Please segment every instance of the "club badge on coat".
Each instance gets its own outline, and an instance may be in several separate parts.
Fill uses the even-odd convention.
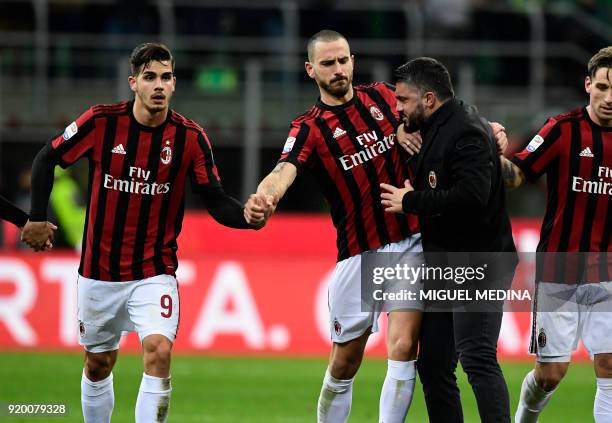
[[[431,188],[434,189],[436,188],[437,184],[437,178],[436,174],[433,170],[429,172],[428,178],[428,182]]]

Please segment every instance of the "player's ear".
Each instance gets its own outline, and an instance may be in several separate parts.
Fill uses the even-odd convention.
[[[310,78],[314,79],[314,69],[313,64],[307,61],[303,64],[305,65],[305,69],[307,73]]]
[[[173,78],[172,92],[174,92],[176,88],[176,78],[174,75]]]
[[[136,92],[136,77],[135,77],[131,75],[128,78],[129,85],[131,90],[134,92]]]
[[[585,81],[585,91],[590,94],[591,90],[591,80],[590,76],[586,76]]]

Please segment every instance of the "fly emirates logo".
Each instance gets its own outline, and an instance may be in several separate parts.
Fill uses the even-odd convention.
[[[124,192],[135,194],[152,195],[160,195],[168,193],[170,189],[170,184],[169,182],[161,184],[155,182],[151,183],[147,182],[151,174],[151,171],[136,167],[129,167],[129,174],[130,180],[115,179],[112,175],[106,174],[104,176],[104,188]]]
[[[353,154],[345,155],[339,158],[341,164],[344,170],[349,170],[362,164],[384,153],[393,147],[395,139],[395,134],[391,134],[388,136],[384,136],[383,140],[379,140],[376,131],[373,131],[361,134],[355,138],[363,148],[359,151]]]
[[[600,166],[597,172],[598,181],[586,180],[578,176],[573,176],[572,185],[572,190],[576,192],[582,192],[591,194],[612,195],[612,168]]]

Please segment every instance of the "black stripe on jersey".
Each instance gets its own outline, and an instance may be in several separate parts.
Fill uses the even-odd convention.
[[[161,207],[159,214],[159,221],[157,225],[157,237],[155,245],[155,249],[154,264],[157,274],[166,274],[166,266],[163,261],[163,256],[159,254],[162,250],[166,228],[168,210],[171,200],[172,190],[169,191],[163,195]],[[171,163],[171,167],[167,181],[172,184],[176,179],[182,163],[186,139],[186,128],[182,125],[176,127],[176,132],[174,141],[173,152],[174,159]],[[177,247],[176,243],[168,246],[176,252]],[[214,179],[212,172],[209,176],[209,181],[213,184],[216,182],[210,180],[211,175]]]
[[[375,128],[381,141],[384,137],[384,133],[378,122],[374,119],[369,111],[363,103],[357,98],[355,105],[356,110],[358,111],[362,119],[369,128]],[[399,184],[400,188],[403,187],[403,181],[408,178],[402,178],[398,175],[395,174],[395,170],[393,162],[391,159],[393,153],[391,149],[389,149],[383,154],[385,158],[385,169],[392,184],[395,183]],[[410,230],[407,223],[405,213],[393,213],[402,234],[406,236],[410,235]],[[382,210],[382,206],[380,204],[380,196],[374,207]],[[378,189],[380,181],[377,180],[375,185]],[[394,146],[391,148],[399,148],[398,146]],[[387,244],[389,242],[384,242],[383,245]],[[378,190],[379,196],[380,194],[380,190]]]
[[[395,129],[399,123],[390,107],[381,94],[374,88],[371,87],[364,90],[370,98],[371,97],[374,101],[380,107],[383,114],[392,125]]]
[[[290,163],[298,164],[298,157],[308,137],[309,131],[310,133],[310,128],[307,123],[303,121],[300,125],[300,129],[296,135],[296,139],[291,151],[289,153],[285,160],[292,162]]]
[[[318,155],[313,155],[313,164],[312,173],[317,178],[323,194],[327,198],[333,198],[338,199],[331,204],[331,217],[334,225],[337,231],[337,237],[336,241],[338,253],[337,260],[339,261],[349,257],[350,253],[348,247],[348,241],[346,219],[347,213],[341,200],[341,195],[336,184],[329,175]]]
[[[146,241],[152,202],[154,197],[153,195],[143,195],[141,201],[138,219],[132,262],[132,272],[135,280],[140,280],[144,278],[143,268],[145,241]],[[147,161],[146,169],[151,172],[150,181],[156,181],[159,168],[161,148],[162,148],[163,130],[153,132],[151,139],[151,144]]]
[[[589,130],[591,130],[591,136],[593,144],[593,151],[591,179],[593,182],[598,180],[597,170],[603,161],[603,147],[601,135],[601,132],[589,125]],[[597,194],[591,194],[587,196],[587,202],[583,222],[593,222],[596,211],[598,196]],[[592,229],[590,225],[583,224],[579,249],[580,252],[587,252],[591,251],[591,239]],[[579,254],[578,275],[585,275],[586,261],[588,254]]]
[[[381,200],[381,194],[377,172],[371,160],[364,161],[362,165],[370,185],[370,194],[372,198],[372,209],[375,220],[376,231],[380,240],[382,246],[391,243],[391,238],[387,228],[383,208],[378,206]],[[341,126],[346,130],[350,140],[351,140],[356,153],[368,146],[367,144],[363,147],[358,143],[357,138],[360,135],[349,117],[345,109],[341,109],[332,111],[338,119]],[[381,142],[384,136],[380,131],[375,129],[378,138]],[[378,127],[376,126],[373,128],[368,125],[368,129],[373,129]],[[357,97],[355,104],[360,103]]]
[[[120,280],[121,275],[120,272],[121,253],[125,231],[125,224],[129,208],[130,192],[120,191],[119,190],[112,230],[111,248],[109,255],[109,272],[112,280]],[[121,172],[121,180],[128,181],[131,179],[129,175],[130,167],[135,165],[139,143],[140,130],[134,119],[130,119],[126,144],[126,154],[123,160],[123,168]]]
[[[602,165],[604,152],[603,147],[601,131],[596,128],[589,125],[593,144],[593,151],[591,179],[593,181],[598,181],[598,168]],[[590,194],[587,198],[587,203],[583,222],[592,222],[595,216],[598,197],[598,194]],[[580,247],[579,251],[584,252],[590,251],[591,239],[591,234],[592,232],[589,225],[583,225],[583,230],[581,236]]]
[[[352,172],[346,172],[341,169],[339,170],[344,179],[352,199],[354,208],[357,211],[354,213],[355,219],[355,229],[360,250],[365,251],[370,250],[366,231],[361,213],[362,205],[360,191]],[[322,134],[328,148],[331,151],[334,158],[340,158],[343,154],[336,141],[331,130],[323,118],[320,116],[315,119],[315,122]],[[338,166],[337,159],[334,159],[335,165]]]
[[[537,250],[539,252],[547,251],[553,227],[554,217],[558,207],[558,194],[557,190],[559,185],[559,166],[560,160],[557,156],[549,165],[547,171],[547,178],[546,182],[547,186],[547,204],[546,213],[543,219],[544,223],[541,230],[540,241]]]
[[[95,164],[93,159],[89,158],[89,170],[87,198],[86,213],[81,248],[81,255],[79,267],[79,274],[84,275],[84,270],[85,258],[87,254],[87,236],[89,224],[90,214],[90,210],[92,194],[93,181],[95,169]]]
[[[91,279],[100,280],[100,267],[99,263],[100,257],[100,241],[102,238],[102,234],[105,217],[106,201],[108,190],[103,187],[104,174],[110,173],[110,167],[116,132],[118,116],[112,115],[107,117],[101,154],[100,172],[101,176],[97,207],[92,240],[99,240],[92,243],[91,264]]]
[[[564,183],[568,186],[562,222],[561,234],[556,251],[562,252],[567,251],[572,230],[576,201],[576,193],[570,189],[572,182],[572,175],[579,175],[580,159],[579,153],[581,148],[580,135],[580,121],[571,121],[571,133],[569,159],[568,177],[567,181],[558,181]],[[556,280],[563,281],[573,275],[566,275],[565,268],[566,260],[558,260],[555,264],[556,271],[555,276]]]

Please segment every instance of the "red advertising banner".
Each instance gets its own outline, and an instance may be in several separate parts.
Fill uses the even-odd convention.
[[[181,311],[179,332],[175,346],[175,351],[216,353],[249,354],[326,355],[330,348],[327,306],[327,285],[335,264],[335,234],[327,216],[275,216],[268,227],[260,231],[236,231],[219,226],[207,216],[194,214],[186,216],[180,241],[180,264],[177,276],[180,289]],[[68,252],[32,253],[28,251],[4,250],[0,255],[0,350],[27,349],[78,349],[78,326],[76,320],[76,279],[79,254]],[[505,313],[499,344],[501,358],[528,359],[527,350],[530,332],[530,313]],[[513,224],[517,245],[521,251],[534,250],[539,234],[538,222],[515,220]],[[386,325],[384,314],[380,322],[381,332],[372,336],[368,347],[370,355],[385,356],[384,334]],[[124,339],[122,349],[139,350],[138,339],[133,334]],[[577,355],[583,358],[587,355],[582,346]]]

